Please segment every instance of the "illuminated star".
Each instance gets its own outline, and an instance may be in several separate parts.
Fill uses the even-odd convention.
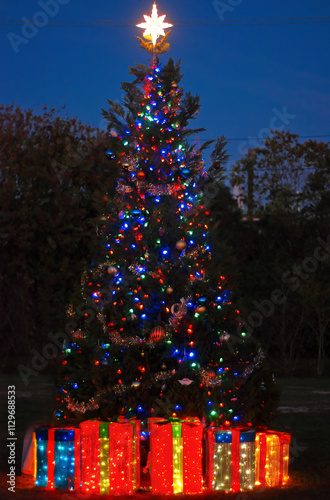
[[[152,16],[144,15],[145,22],[137,25],[136,26],[145,30],[143,34],[143,37],[151,36],[152,42],[155,47],[157,39],[160,35],[165,36],[164,28],[168,28],[174,25],[164,22],[166,15],[158,16],[157,7],[155,2],[152,9]]]

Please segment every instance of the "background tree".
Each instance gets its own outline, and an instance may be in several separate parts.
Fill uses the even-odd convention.
[[[247,215],[249,203],[251,208],[250,217],[246,217],[241,243],[236,249],[242,281],[242,302],[245,314],[259,338],[263,339],[274,359],[281,357],[277,368],[289,374],[295,370],[300,357],[321,356],[323,362],[319,361],[317,372],[321,375],[329,335],[329,324],[320,319],[321,289],[326,303],[330,300],[328,283],[329,253],[324,249],[325,258],[317,260],[314,255],[322,239],[326,248],[329,231],[329,207],[330,151],[329,144],[313,141],[299,142],[299,136],[287,132],[275,131],[272,136],[266,139],[263,146],[252,151],[235,165],[231,177],[231,185],[240,187],[241,196]],[[322,314],[327,314],[322,305]]]
[[[111,197],[111,180],[114,174],[114,163],[107,161],[104,154],[108,134],[84,125],[79,120],[60,116],[53,110],[44,109],[41,115],[13,106],[2,106],[0,108],[0,174],[1,178],[0,197],[1,212],[0,217],[1,236],[0,275],[0,314],[2,349],[4,353],[28,356],[32,347],[41,348],[48,332],[60,328],[64,319],[68,297],[74,286],[79,283],[82,269],[94,251],[97,243],[95,232],[96,219],[106,184]]]

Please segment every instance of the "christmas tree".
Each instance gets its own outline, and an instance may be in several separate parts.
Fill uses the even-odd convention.
[[[158,17],[155,4],[152,17],[145,16],[144,35],[151,42],[140,39],[142,46],[153,55],[149,65],[136,65],[129,71],[135,78],[133,82],[121,84],[125,94],[123,105],[109,101],[109,110],[103,112],[109,123],[109,149],[106,153],[110,161],[120,167],[115,198],[109,201],[97,229],[100,241],[99,253],[83,276],[80,300],[70,310],[69,337],[61,370],[61,408],[68,417],[83,420],[91,418],[112,419],[135,416],[143,421],[152,416],[169,417],[199,417],[207,423],[230,425],[267,423],[275,404],[273,383],[265,367],[261,349],[244,331],[237,318],[239,313],[232,304],[233,294],[220,270],[221,264],[212,254],[209,239],[210,214],[203,188],[213,170],[217,170],[225,157],[223,138],[218,140],[211,156],[214,165],[208,170],[203,161],[202,151],[208,144],[199,148],[189,145],[188,138],[197,131],[188,128],[189,121],[199,112],[199,98],[182,91],[180,65],[170,60],[162,66],[158,57],[168,49],[165,16]],[[165,35],[158,43],[158,35]]]

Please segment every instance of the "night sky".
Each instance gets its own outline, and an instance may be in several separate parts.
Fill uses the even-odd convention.
[[[201,113],[192,125],[207,128],[206,132],[199,134],[199,142],[223,135],[229,140],[228,151],[232,155],[228,166],[250,147],[260,144],[260,139],[269,135],[269,128],[284,128],[305,138],[314,137],[318,140],[330,141],[330,114],[330,0],[158,0],[157,5],[159,15],[166,14],[166,21],[174,25],[170,37],[171,50],[160,59],[165,63],[169,57],[182,60],[183,88],[201,96]],[[41,112],[43,106],[59,109],[65,105],[66,113],[94,126],[105,126],[100,113],[107,99],[120,100],[123,96],[120,86],[122,81],[130,81],[129,66],[136,62],[145,63],[149,55],[140,48],[136,35],[141,36],[143,31],[134,25],[143,21],[143,14],[151,14],[152,0],[0,0],[0,21],[1,101],[6,104],[12,103]],[[32,20],[34,27],[27,29],[26,19]]]

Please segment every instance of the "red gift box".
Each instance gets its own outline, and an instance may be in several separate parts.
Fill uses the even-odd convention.
[[[267,430],[262,432],[257,432],[256,437],[256,485],[267,486],[274,486],[285,485],[289,478],[288,474],[289,452],[291,437],[290,433]]]
[[[201,493],[203,484],[202,467],[202,449],[203,427],[199,419],[195,418],[181,420],[175,419],[171,420],[159,419],[149,419],[150,428],[151,480],[152,492],[160,494],[193,493]]]
[[[113,494],[131,494],[135,489],[139,487],[140,479],[140,439],[141,423],[135,420],[128,422],[113,422],[85,421],[80,424],[81,434],[81,481],[82,485],[81,489],[83,493]]]

